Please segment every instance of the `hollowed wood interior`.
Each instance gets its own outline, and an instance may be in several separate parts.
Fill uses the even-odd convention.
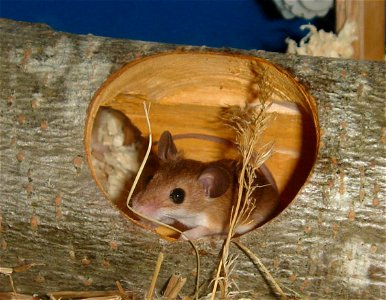
[[[287,207],[307,180],[317,155],[319,135],[316,107],[313,99],[297,81],[287,72],[263,59],[228,54],[208,53],[168,53],[148,57],[130,63],[108,78],[96,94],[90,106],[85,135],[86,152],[90,163],[90,141],[94,118],[100,106],[111,107],[124,113],[141,132],[145,137],[148,133],[143,107],[143,100],[152,102],[150,116],[154,141],[158,139],[163,130],[170,130],[172,134],[201,133],[233,140],[233,133],[219,121],[219,113],[222,107],[229,105],[242,105],[249,97],[251,83],[257,76],[252,72],[253,64],[259,64],[265,70],[272,93],[273,104],[269,111],[276,114],[265,133],[263,142],[274,141],[274,153],[266,163],[273,175],[281,192],[280,211]],[[187,158],[208,161],[235,157],[235,150],[222,144],[194,139],[181,139],[176,141],[177,147],[182,150]],[[93,164],[89,164],[94,177]]]

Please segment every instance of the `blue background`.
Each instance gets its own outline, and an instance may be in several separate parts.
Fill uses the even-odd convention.
[[[42,23],[46,23],[56,30],[81,34],[91,33],[97,35],[140,40],[192,45],[205,45],[213,47],[229,47],[247,49],[257,49],[280,52],[284,52],[286,48],[285,38],[290,37],[298,41],[307,32],[301,32],[299,26],[310,22],[310,20],[298,19],[287,20],[283,19],[271,0],[162,0],[155,1],[145,0],[6,0],[0,0],[0,16],[16,20]],[[330,31],[333,24],[317,19],[311,23],[319,22],[319,28],[325,28]]]

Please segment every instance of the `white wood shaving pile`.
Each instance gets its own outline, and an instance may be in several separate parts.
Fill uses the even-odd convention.
[[[135,141],[127,141],[127,125],[128,119],[122,113],[110,109],[100,108],[94,122],[92,145],[92,149],[93,165],[97,176],[111,200],[116,201],[126,196],[130,180],[138,170],[139,166],[138,157],[138,153]]]
[[[354,51],[352,44],[352,42],[358,39],[356,32],[356,24],[352,22],[347,22],[342,29],[337,35],[331,32],[326,32],[323,30],[318,31],[316,27],[309,24],[300,26],[300,30],[309,29],[310,31],[305,37],[301,39],[299,47],[296,42],[288,38],[286,39],[287,45],[288,43],[287,53],[315,56],[319,56],[339,58],[352,58]]]

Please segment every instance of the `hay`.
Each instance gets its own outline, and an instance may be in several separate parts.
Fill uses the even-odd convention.
[[[228,126],[235,132],[236,138],[235,143],[240,153],[241,159],[241,169],[238,180],[238,194],[237,201],[233,207],[230,220],[230,228],[222,250],[222,254],[214,281],[211,300],[216,296],[217,289],[220,282],[221,296],[223,298],[228,296],[230,291],[230,276],[235,265],[236,258],[229,255],[230,244],[235,235],[236,229],[243,222],[247,221],[254,208],[253,191],[260,186],[256,186],[256,173],[259,168],[269,157],[272,152],[272,144],[270,143],[261,146],[262,136],[272,117],[267,112],[271,104],[269,100],[271,96],[271,91],[266,70],[256,64],[252,64],[251,70],[255,75],[255,79],[250,86],[250,97],[244,107],[228,107],[223,109],[221,117],[224,123]],[[255,105],[257,101],[259,105]]]

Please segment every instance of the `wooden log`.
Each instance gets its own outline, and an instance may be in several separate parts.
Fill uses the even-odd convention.
[[[1,81],[0,200],[0,267],[13,267],[35,264],[11,275],[17,291],[26,294],[73,290],[110,290],[115,288],[115,281],[120,280],[125,289],[144,291],[149,287],[158,253],[163,250],[165,257],[157,284],[158,291],[176,270],[188,278],[183,291],[186,295],[194,291],[195,257],[188,242],[170,242],[132,223],[108,201],[96,186],[86,161],[86,153],[83,143],[87,112],[91,99],[108,76],[125,64],[141,57],[171,51],[214,51],[210,49],[76,35],[56,32],[44,25],[23,23],[4,19],[0,21],[1,46],[0,77]],[[362,62],[251,51],[215,49],[220,52],[263,58],[292,71],[295,77],[306,85],[316,102],[321,135],[319,153],[311,176],[289,207],[270,223],[242,237],[241,241],[257,254],[286,292],[312,298],[381,299],[385,297],[384,210],[386,160],[384,156],[385,131],[384,127],[385,67],[383,62]],[[232,252],[240,255],[233,276],[241,290],[248,290],[247,296],[254,298],[275,298],[270,289],[250,260],[236,247],[231,247]],[[203,240],[197,243],[201,256],[202,281],[209,282],[217,265],[221,241]],[[11,291],[8,277],[0,275],[0,291]]]
[[[315,101],[290,74],[265,60],[252,57],[232,54],[209,52],[183,52],[177,51],[147,57],[126,65],[108,78],[92,100],[88,113],[85,136],[86,153],[92,173],[98,184],[104,187],[94,171],[91,150],[91,136],[95,136],[95,120],[99,119],[98,111],[102,107],[108,106],[120,111],[143,133],[148,132],[143,104],[145,100],[152,104],[150,115],[153,138],[157,141],[163,131],[167,129],[178,135],[199,134],[224,138],[230,141],[235,141],[235,134],[221,120],[221,112],[224,107],[232,105],[243,105],[246,101],[257,107],[259,103],[254,94],[266,94],[266,101],[273,101],[268,113],[275,113],[274,119],[265,131],[257,148],[270,142],[274,142],[274,152],[266,164],[274,175],[276,183],[282,195],[280,199],[280,210],[284,209],[293,199],[306,180],[314,163],[318,149],[319,131]],[[191,139],[176,139],[177,148],[183,151],[184,157],[204,161],[213,161],[221,159],[238,157],[235,147],[224,144]],[[126,206],[127,193],[119,193],[123,196],[112,200],[122,209]],[[256,86],[259,81],[260,89]]]

